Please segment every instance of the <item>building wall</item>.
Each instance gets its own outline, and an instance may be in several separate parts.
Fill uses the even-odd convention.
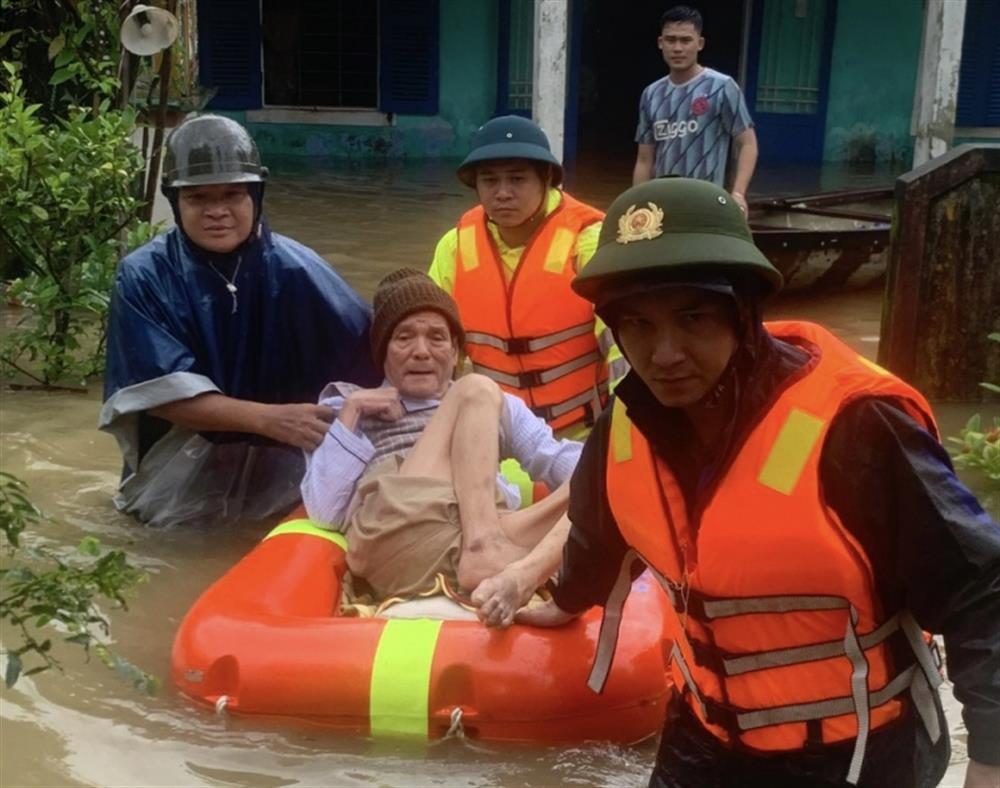
[[[335,125],[327,123],[277,123],[258,120],[267,112],[225,112],[246,124],[265,157],[298,156],[313,158],[457,158],[466,155],[471,134],[494,113],[496,104],[497,42],[497,8],[495,3],[440,0],[439,114],[432,116],[396,115],[393,125]]]
[[[825,161],[881,162],[909,161],[913,155],[910,125],[922,37],[923,3],[917,0],[839,0],[832,56],[824,152]]]

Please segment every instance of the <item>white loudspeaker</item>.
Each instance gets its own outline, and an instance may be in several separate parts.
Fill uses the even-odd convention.
[[[122,24],[120,38],[125,49],[134,54],[142,56],[152,55],[170,47],[178,36],[178,23],[176,17],[164,9],[143,5],[136,5]]]

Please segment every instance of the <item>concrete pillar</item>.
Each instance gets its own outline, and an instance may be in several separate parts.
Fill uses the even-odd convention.
[[[568,25],[569,3],[565,0],[535,0],[532,118],[547,133],[554,156],[562,162],[564,142],[564,125],[567,83]]]
[[[926,0],[922,46],[911,127],[914,137],[914,168],[946,152],[953,139],[966,5],[966,0]]]

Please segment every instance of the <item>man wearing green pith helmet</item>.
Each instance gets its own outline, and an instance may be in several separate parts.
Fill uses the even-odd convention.
[[[603,213],[560,190],[564,172],[542,128],[527,119],[513,115],[494,118],[482,126],[473,137],[470,153],[457,170],[460,181],[476,191],[478,201],[438,243],[428,275],[456,298],[466,332],[466,348],[473,370],[491,378],[505,390],[518,396],[562,437],[582,438],[607,401],[609,383],[625,372],[619,355],[603,325],[595,321],[592,305],[571,291],[571,279],[588,262],[596,245]]]
[[[1000,530],[956,478],[927,403],[917,391],[811,322],[762,322],[762,302],[782,285],[782,277],[754,246],[745,218],[731,196],[712,183],[679,178],[646,182],[626,191],[610,206],[594,258],[572,285],[608,324],[631,368],[589,437],[571,484],[570,529],[559,583],[549,604],[516,614],[521,623],[555,627],[597,603],[606,606],[590,687],[600,692],[613,656],[619,613],[634,579],[646,566],[672,602],[668,659],[676,692],[669,705],[651,786],[934,786],[948,765],[948,735],[937,687],[942,680],[931,632],[943,635],[950,673],[969,734],[966,787],[1000,785]]]

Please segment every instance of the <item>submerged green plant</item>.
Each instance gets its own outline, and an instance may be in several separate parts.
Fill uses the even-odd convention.
[[[6,565],[0,569],[0,619],[7,632],[4,654],[6,658],[5,685],[10,688],[21,678],[53,668],[61,669],[61,663],[52,653],[53,641],[45,633],[49,631],[61,632],[63,641],[83,648],[89,658],[92,649],[102,662],[133,683],[136,688],[151,693],[159,687],[159,680],[112,652],[106,643],[111,624],[98,603],[103,600],[127,610],[126,593],[146,578],[145,573],[129,564],[123,550],[104,550],[96,538],[86,536],[72,553],[59,552],[44,546],[26,547],[21,536],[45,517],[28,499],[24,482],[0,470],[0,529],[7,540],[4,546]],[[18,632],[20,643],[12,647],[10,640],[17,638]]]

